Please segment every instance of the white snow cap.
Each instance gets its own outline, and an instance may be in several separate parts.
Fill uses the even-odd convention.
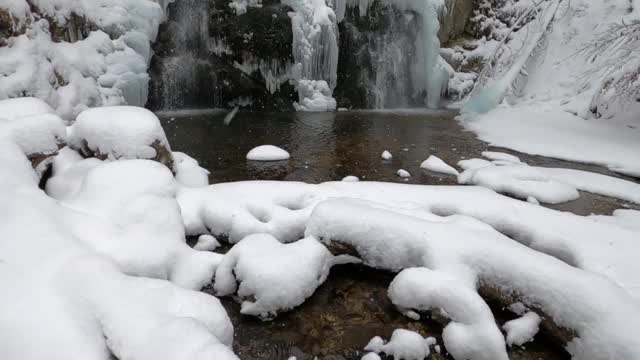
[[[93,108],[83,111],[77,118],[75,122],[69,129],[69,144],[76,149],[82,149],[86,146],[89,150],[113,160],[121,158],[130,159],[152,159],[159,155],[152,145],[156,144],[170,151],[169,145],[164,132],[156,115],[147,109],[130,106],[114,106],[108,107]]]
[[[382,159],[387,160],[393,159],[391,158],[393,157],[392,155],[388,150],[384,150],[382,154],[381,155]]]
[[[460,161],[458,165],[466,170],[458,176],[458,183],[463,184],[472,184],[486,187],[502,193],[517,197],[533,204],[546,203],[554,204],[561,203],[577,199],[581,190],[621,199],[633,202],[640,203],[640,185],[630,181],[609,176],[580,170],[529,166],[512,155],[500,153],[486,153],[482,155],[498,160],[490,161],[479,159],[472,159]]]
[[[358,177],[349,175],[343,178],[342,181],[347,182],[357,182],[361,180]]]
[[[290,154],[286,151],[278,147],[271,145],[263,145],[254,148],[247,153],[246,159],[253,161],[275,161],[286,160],[290,158]]]
[[[378,354],[383,353],[396,359],[417,360],[422,360],[430,355],[430,346],[435,344],[435,338],[432,337],[424,338],[416,332],[404,329],[396,329],[392,334],[390,341],[386,345],[381,337],[377,336],[371,339],[364,349],[366,351],[370,351]]]
[[[451,175],[458,176],[459,172],[454,168],[447,164],[439,158],[433,155],[432,155],[420,165],[421,168],[435,172]]]
[[[195,246],[194,247],[195,250],[206,251],[212,251],[219,247],[221,245],[220,244],[217,239],[213,236],[208,234],[204,234],[199,237],[197,242]]]
[[[534,336],[538,333],[541,317],[537,314],[533,312],[528,312],[521,317],[510,321],[509,321],[503,325],[503,329],[507,332],[506,342],[508,346],[516,345],[521,346],[528,342],[533,341]]]
[[[181,152],[173,152],[175,176],[176,180],[182,185],[192,187],[208,186],[208,179],[209,171],[199,166],[198,161],[187,155]]]
[[[399,169],[397,172],[397,175],[402,178],[407,178],[411,177],[411,174],[407,171],[403,169]]]

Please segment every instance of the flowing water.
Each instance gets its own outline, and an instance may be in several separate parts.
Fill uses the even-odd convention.
[[[186,152],[211,171],[210,183],[259,179],[303,181],[313,183],[338,180],[350,174],[366,180],[421,184],[456,184],[456,179],[451,176],[437,174],[419,169],[420,163],[433,153],[453,166],[461,159],[477,157],[485,150],[505,151],[490,147],[462,129],[451,112],[399,111],[376,112],[300,113],[265,113],[239,112],[228,127],[223,124],[226,112],[159,114],[173,150]],[[230,298],[222,299],[235,327],[234,349],[242,359],[286,359],[294,355],[299,359],[358,359],[363,355],[362,349],[371,337],[378,335],[388,339],[395,328],[405,328],[417,331],[426,336],[436,336],[440,345],[441,324],[430,321],[414,321],[400,315],[388,300],[386,290],[393,277],[391,273],[351,265],[334,267],[328,279],[302,306],[281,315],[269,323],[239,314],[239,305]],[[609,214],[615,209],[630,205],[618,200],[582,192],[580,200],[554,207],[562,210],[582,214]],[[510,350],[510,359],[535,360],[569,359],[563,350],[539,333],[534,343]],[[290,152],[291,160],[265,163],[246,161],[245,155],[251,148],[265,144],[277,145]],[[604,168],[533,156],[507,151],[520,156],[523,161],[533,165],[573,168],[611,174]],[[511,315],[498,307],[492,306],[499,324],[511,319]],[[408,179],[399,178],[395,173],[400,167],[413,175]],[[394,155],[392,161],[382,161],[381,154],[386,149]],[[430,359],[450,359],[436,354]]]

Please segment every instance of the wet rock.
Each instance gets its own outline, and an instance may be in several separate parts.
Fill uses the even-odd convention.
[[[447,11],[440,20],[441,26],[439,34],[440,41],[444,46],[449,42],[460,38],[464,33],[470,18],[476,5],[476,1],[470,0],[446,0],[445,3]]]
[[[246,13],[239,15],[225,2],[216,2],[204,0],[185,0],[171,4],[169,8],[169,21],[162,25],[154,48],[155,54],[151,64],[150,98],[147,106],[152,109],[201,108],[230,108],[238,105],[245,108],[257,110],[293,110],[292,103],[297,100],[297,93],[289,80],[288,72],[292,64],[292,40],[291,20],[287,14],[292,8],[274,1],[263,1],[263,7],[249,7]]]

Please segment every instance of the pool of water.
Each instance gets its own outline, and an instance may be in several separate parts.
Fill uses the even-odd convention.
[[[457,184],[455,177],[419,169],[420,164],[430,155],[435,155],[452,165],[463,159],[481,157],[481,152],[487,150],[510,152],[531,165],[572,168],[619,176],[610,172],[606,168],[529,155],[492,147],[476,139],[473,133],[465,131],[455,119],[455,113],[442,111],[438,112],[412,110],[408,111],[376,111],[321,113],[273,113],[239,112],[228,126],[224,125],[225,112],[194,113],[184,112],[159,114],[173,150],[185,152],[197,159],[201,165],[211,171],[210,183],[246,180],[287,180],[314,183],[339,180],[350,174],[364,180],[419,184]],[[624,207],[639,208],[626,202],[583,192],[579,200],[550,207],[583,215],[594,213],[609,214],[616,209]],[[278,146],[292,154],[289,161],[264,162],[246,161],[246,153],[254,147],[267,144]],[[412,176],[406,180],[395,174],[400,169],[408,170]],[[392,161],[384,161],[380,155],[386,149],[394,155]]]
[[[450,112],[388,111],[378,112],[300,113],[239,113],[227,127],[223,121],[226,114],[222,112],[159,114],[173,150],[186,152],[211,171],[210,183],[246,180],[288,180],[315,183],[337,180],[352,174],[364,180],[420,184],[456,184],[455,177],[432,173],[419,169],[420,163],[432,154],[453,165],[463,159],[477,157],[485,150],[504,151],[520,156],[523,161],[533,165],[573,168],[611,174],[604,168],[527,155],[490,147],[462,128],[454,118],[455,114]],[[395,274],[359,266],[345,265],[333,268],[327,281],[301,306],[268,322],[239,314],[239,305],[230,296],[221,299],[235,327],[234,351],[243,359],[286,359],[295,355],[299,360],[314,359],[361,359],[363,348],[371,337],[378,335],[388,339],[395,328],[405,328],[420,332],[424,336],[435,336],[441,346],[442,325],[430,320],[414,321],[403,316],[394,309],[387,296],[387,289]],[[569,355],[542,334],[538,334],[534,342],[509,350],[511,360],[545,360],[568,359]],[[560,210],[583,214],[598,213],[607,215],[615,209],[629,205],[615,199],[584,193],[579,200],[553,207]],[[266,163],[247,161],[245,157],[250,148],[266,144],[276,145],[290,152],[291,160]],[[491,305],[499,325],[511,319],[513,315],[496,305]],[[395,174],[401,168],[410,172],[413,176],[404,180]],[[386,149],[394,155],[392,161],[382,161],[381,154]],[[429,359],[451,359],[445,355],[434,354]]]

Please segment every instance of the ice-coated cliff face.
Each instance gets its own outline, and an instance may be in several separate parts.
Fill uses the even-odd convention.
[[[439,54],[439,18],[444,18],[446,7],[443,0],[413,0],[408,2],[392,0],[235,0],[228,3],[213,3],[203,0],[181,0],[170,7],[168,25],[162,25],[160,39],[156,49],[158,56],[152,63],[151,108],[170,109],[189,107],[228,107],[238,105],[259,109],[318,111],[334,110],[338,107],[359,108],[386,108],[419,106],[438,107],[441,95],[448,82],[450,70]],[[185,47],[184,36],[197,38]],[[186,70],[182,64],[194,64]]]
[[[63,117],[69,119],[90,106],[128,104],[158,109],[247,107],[257,110],[331,111],[338,107],[357,108],[386,108],[420,106],[437,107],[451,72],[439,55],[439,19],[446,20],[445,9],[460,0],[434,0],[241,0],[221,1],[199,0],[105,0],[99,4],[88,0],[9,0],[0,4],[0,62],[0,72],[4,77],[0,87],[0,99],[21,96],[33,96],[43,99]]]

